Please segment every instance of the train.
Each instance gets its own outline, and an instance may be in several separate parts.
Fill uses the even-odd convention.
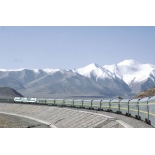
[[[136,118],[136,119],[145,121],[146,123],[155,127],[155,96],[151,96],[153,97],[149,97],[134,99],[110,99],[96,100],[76,99],[54,99],[36,98],[16,97],[14,98],[14,102],[17,103],[25,103],[41,105],[56,106],[66,107],[79,108],[94,110],[102,111],[111,112],[118,114],[122,114],[127,116]]]

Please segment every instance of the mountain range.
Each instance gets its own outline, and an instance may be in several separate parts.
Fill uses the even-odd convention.
[[[10,70],[0,69],[0,87],[10,87],[16,90],[20,93],[25,96],[34,97],[49,97],[53,98],[53,97],[57,98],[62,97],[70,97],[75,98],[75,97],[106,98],[111,98],[119,96],[126,98],[132,97],[136,94],[140,92],[155,86],[155,65],[147,64],[142,64],[133,60],[125,60],[117,64],[101,66],[95,63],[89,65],[82,68],[70,70],[60,69],[22,69]]]

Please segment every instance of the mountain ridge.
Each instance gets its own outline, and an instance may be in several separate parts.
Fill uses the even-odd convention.
[[[47,94],[50,96],[57,95],[57,96],[61,95],[76,96],[95,96],[93,95],[104,97],[116,97],[114,96],[130,97],[135,95],[143,90],[149,89],[155,85],[155,66],[150,64],[142,64],[131,59],[132,60],[125,60],[117,64],[100,66],[96,63],[93,63],[81,68],[71,70],[59,69],[18,69],[12,70],[0,69],[0,87],[5,86],[13,88],[18,91],[22,92],[22,94],[27,94],[35,96],[35,94]]]
[[[136,94],[144,90],[154,86],[155,84],[155,65],[149,64],[142,64],[136,61],[132,60],[124,60],[124,61],[114,65],[105,65],[104,67],[111,71],[112,72],[116,74],[116,76],[120,77],[120,76],[117,75],[122,75],[121,77],[123,80],[129,87],[129,88],[133,91],[131,92]],[[118,68],[118,72],[117,73],[114,71],[114,67],[116,67]],[[148,83],[148,81],[150,81],[149,84],[150,82],[149,86],[147,83]]]

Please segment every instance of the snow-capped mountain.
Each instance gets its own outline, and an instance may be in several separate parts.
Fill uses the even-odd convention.
[[[0,87],[10,87],[16,90],[26,96],[27,95],[31,96],[44,97],[44,95],[52,97],[54,95],[61,96],[59,95],[68,96],[100,96],[109,98],[117,96],[128,97],[135,96],[135,94],[155,86],[155,66],[150,64],[142,64],[133,60],[126,60],[117,64],[101,66],[95,63],[89,65],[82,68],[72,70],[58,69],[20,69],[12,70],[0,69]]]
[[[104,97],[108,96],[110,97],[115,96],[115,94],[112,90],[112,89],[105,88],[100,85],[92,80],[85,77],[75,72],[63,70],[58,70],[54,72],[51,72],[42,77],[35,80],[25,85],[26,90],[30,92],[31,91],[32,93],[32,90],[39,93],[43,92],[47,92],[49,94],[53,95],[58,95],[77,96],[104,96]]]
[[[25,89],[25,85],[31,82],[48,74],[52,72],[57,71],[57,69],[32,69],[34,70],[26,69],[22,69],[10,70],[0,69],[0,86],[2,87],[6,86],[4,87],[10,87],[16,90]]]
[[[82,68],[76,69],[74,69],[74,71],[84,76],[89,77],[95,76],[96,78],[96,82],[98,79],[105,78],[110,78],[114,76],[115,75],[108,70],[103,67],[102,67],[95,63],[93,63],[89,65]]]
[[[132,90],[133,93],[138,93],[145,90],[150,88],[154,86],[155,84],[155,65],[147,64],[142,64],[133,60],[125,60],[117,64],[112,65],[108,65],[102,66],[107,69],[111,72],[113,73],[118,77],[122,79],[125,83],[129,85],[129,86]]]
[[[117,95],[121,96],[125,93],[120,91],[118,92],[114,89],[107,86],[104,87],[95,81],[90,78],[81,75],[74,71],[67,71],[63,69],[42,69],[44,70],[38,69],[31,70],[29,69],[7,70],[2,69],[4,70],[0,70],[0,86],[3,87],[5,86],[13,88],[17,90],[22,94],[26,96],[47,97],[58,96],[56,97],[65,96],[96,96],[109,97],[109,98],[113,97]]]
[[[121,79],[122,78],[117,77],[115,73],[111,72],[105,68],[98,65],[98,64],[92,63],[94,64],[91,64],[82,68],[81,68],[74,70],[76,72],[86,77],[91,79],[95,82],[105,87],[112,88],[113,88],[113,90],[124,92],[124,93],[129,92],[131,91],[127,84]]]

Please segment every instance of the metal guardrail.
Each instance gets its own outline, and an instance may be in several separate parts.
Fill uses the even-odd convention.
[[[102,111],[113,112],[119,114],[123,114],[129,117],[133,117],[139,120],[142,120],[146,122],[146,123],[155,127],[155,96],[151,97],[148,97],[140,99],[125,99],[119,100],[121,99],[103,100],[94,100],[76,99],[53,99],[37,98],[37,99],[36,103],[28,103],[31,104],[46,105],[50,105],[72,107],[82,108],[98,110]],[[1,97],[0,102],[11,102],[15,101],[12,99],[8,99],[2,98]]]

